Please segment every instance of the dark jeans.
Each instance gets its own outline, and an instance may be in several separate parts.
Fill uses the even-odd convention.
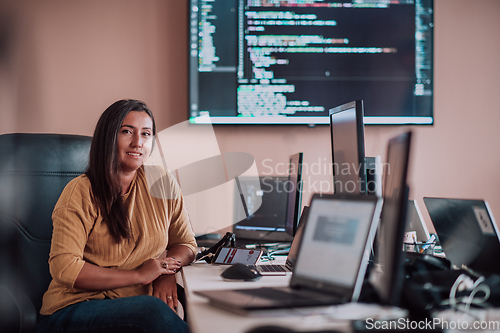
[[[97,333],[102,332],[110,333],[111,332],[130,333],[134,332],[149,333],[185,333],[189,332],[187,324],[166,304],[158,298],[151,296],[136,296],[123,298],[85,301],[65,307],[48,316],[41,316],[38,321],[36,333],[43,333],[48,332],[57,333],[70,332],[74,333],[81,332]]]

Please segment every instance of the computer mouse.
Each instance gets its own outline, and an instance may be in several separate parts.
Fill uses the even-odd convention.
[[[262,275],[257,271],[241,263],[236,263],[226,269],[221,273],[221,277],[226,280],[239,281],[255,281],[261,278]]]

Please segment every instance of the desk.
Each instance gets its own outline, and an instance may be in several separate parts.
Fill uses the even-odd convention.
[[[268,311],[264,313],[244,316],[220,309],[210,304],[206,298],[195,295],[193,291],[202,290],[233,289],[242,288],[253,288],[274,286],[279,287],[288,285],[291,276],[263,276],[260,280],[253,282],[231,282],[223,281],[220,275],[222,271],[222,267],[203,263],[196,263],[183,268],[182,273],[183,284],[186,290],[187,304],[187,309],[189,316],[189,324],[193,333],[232,333],[245,332],[256,326],[269,325],[276,325],[288,327],[298,330],[315,330],[330,329],[345,332],[351,332],[351,321],[344,319],[338,319],[338,317],[346,318],[346,312],[370,316],[366,311],[373,313],[375,307],[379,308],[376,312],[380,313],[380,307],[360,304],[349,304],[333,307],[290,309],[278,311]]]

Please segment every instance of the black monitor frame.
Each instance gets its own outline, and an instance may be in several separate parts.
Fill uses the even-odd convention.
[[[406,132],[389,140],[387,151],[387,164],[389,168],[385,170],[384,191],[384,203],[377,235],[375,250],[375,270],[370,273],[370,281],[379,297],[380,303],[398,306],[400,305],[402,288],[404,279],[404,264],[403,241],[407,220],[407,210],[409,189],[407,185],[408,168],[410,156],[411,132]]]
[[[247,242],[258,243],[272,241],[285,242],[289,242],[293,239],[285,230],[287,195],[285,187],[288,181],[288,177],[280,176],[259,176],[260,189],[254,188],[250,188],[250,191],[258,191],[259,193],[247,193],[246,178],[239,176],[239,181],[241,189],[235,189],[235,202],[239,202],[242,194],[247,206],[251,206],[251,196],[254,195],[262,196],[261,206],[245,219],[234,224],[233,231],[237,240],[243,240]],[[241,216],[242,212],[235,210],[234,217]],[[256,181],[252,176],[250,179],[250,186]],[[238,204],[235,209],[240,209]]]
[[[334,193],[366,193],[366,182],[367,184],[364,142],[364,116],[363,101],[357,100],[336,107],[329,110],[331,148],[332,160]],[[353,190],[349,189],[350,182],[354,182]],[[344,155],[346,151],[350,153],[349,159]],[[347,147],[353,142],[355,142],[354,147]],[[346,124],[351,128],[346,128]]]
[[[290,156],[289,163],[287,195],[287,211],[285,225],[285,230],[291,237],[295,236],[298,226],[300,218],[300,213],[302,202],[302,174],[303,152],[298,153]]]

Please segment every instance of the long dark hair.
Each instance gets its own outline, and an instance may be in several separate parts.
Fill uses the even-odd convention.
[[[117,144],[117,138],[125,117],[132,111],[146,112],[151,119],[153,124],[153,136],[156,135],[156,130],[154,118],[152,113],[145,103],[137,100],[130,99],[128,100],[120,100],[112,104],[103,112],[96,126],[92,140],[88,167],[85,173],[90,180],[93,194],[93,199],[98,206],[104,221],[107,225],[110,233],[114,240],[118,243],[125,239],[129,239],[131,231],[128,213],[121,196],[122,186],[119,176],[121,169],[118,159]]]

